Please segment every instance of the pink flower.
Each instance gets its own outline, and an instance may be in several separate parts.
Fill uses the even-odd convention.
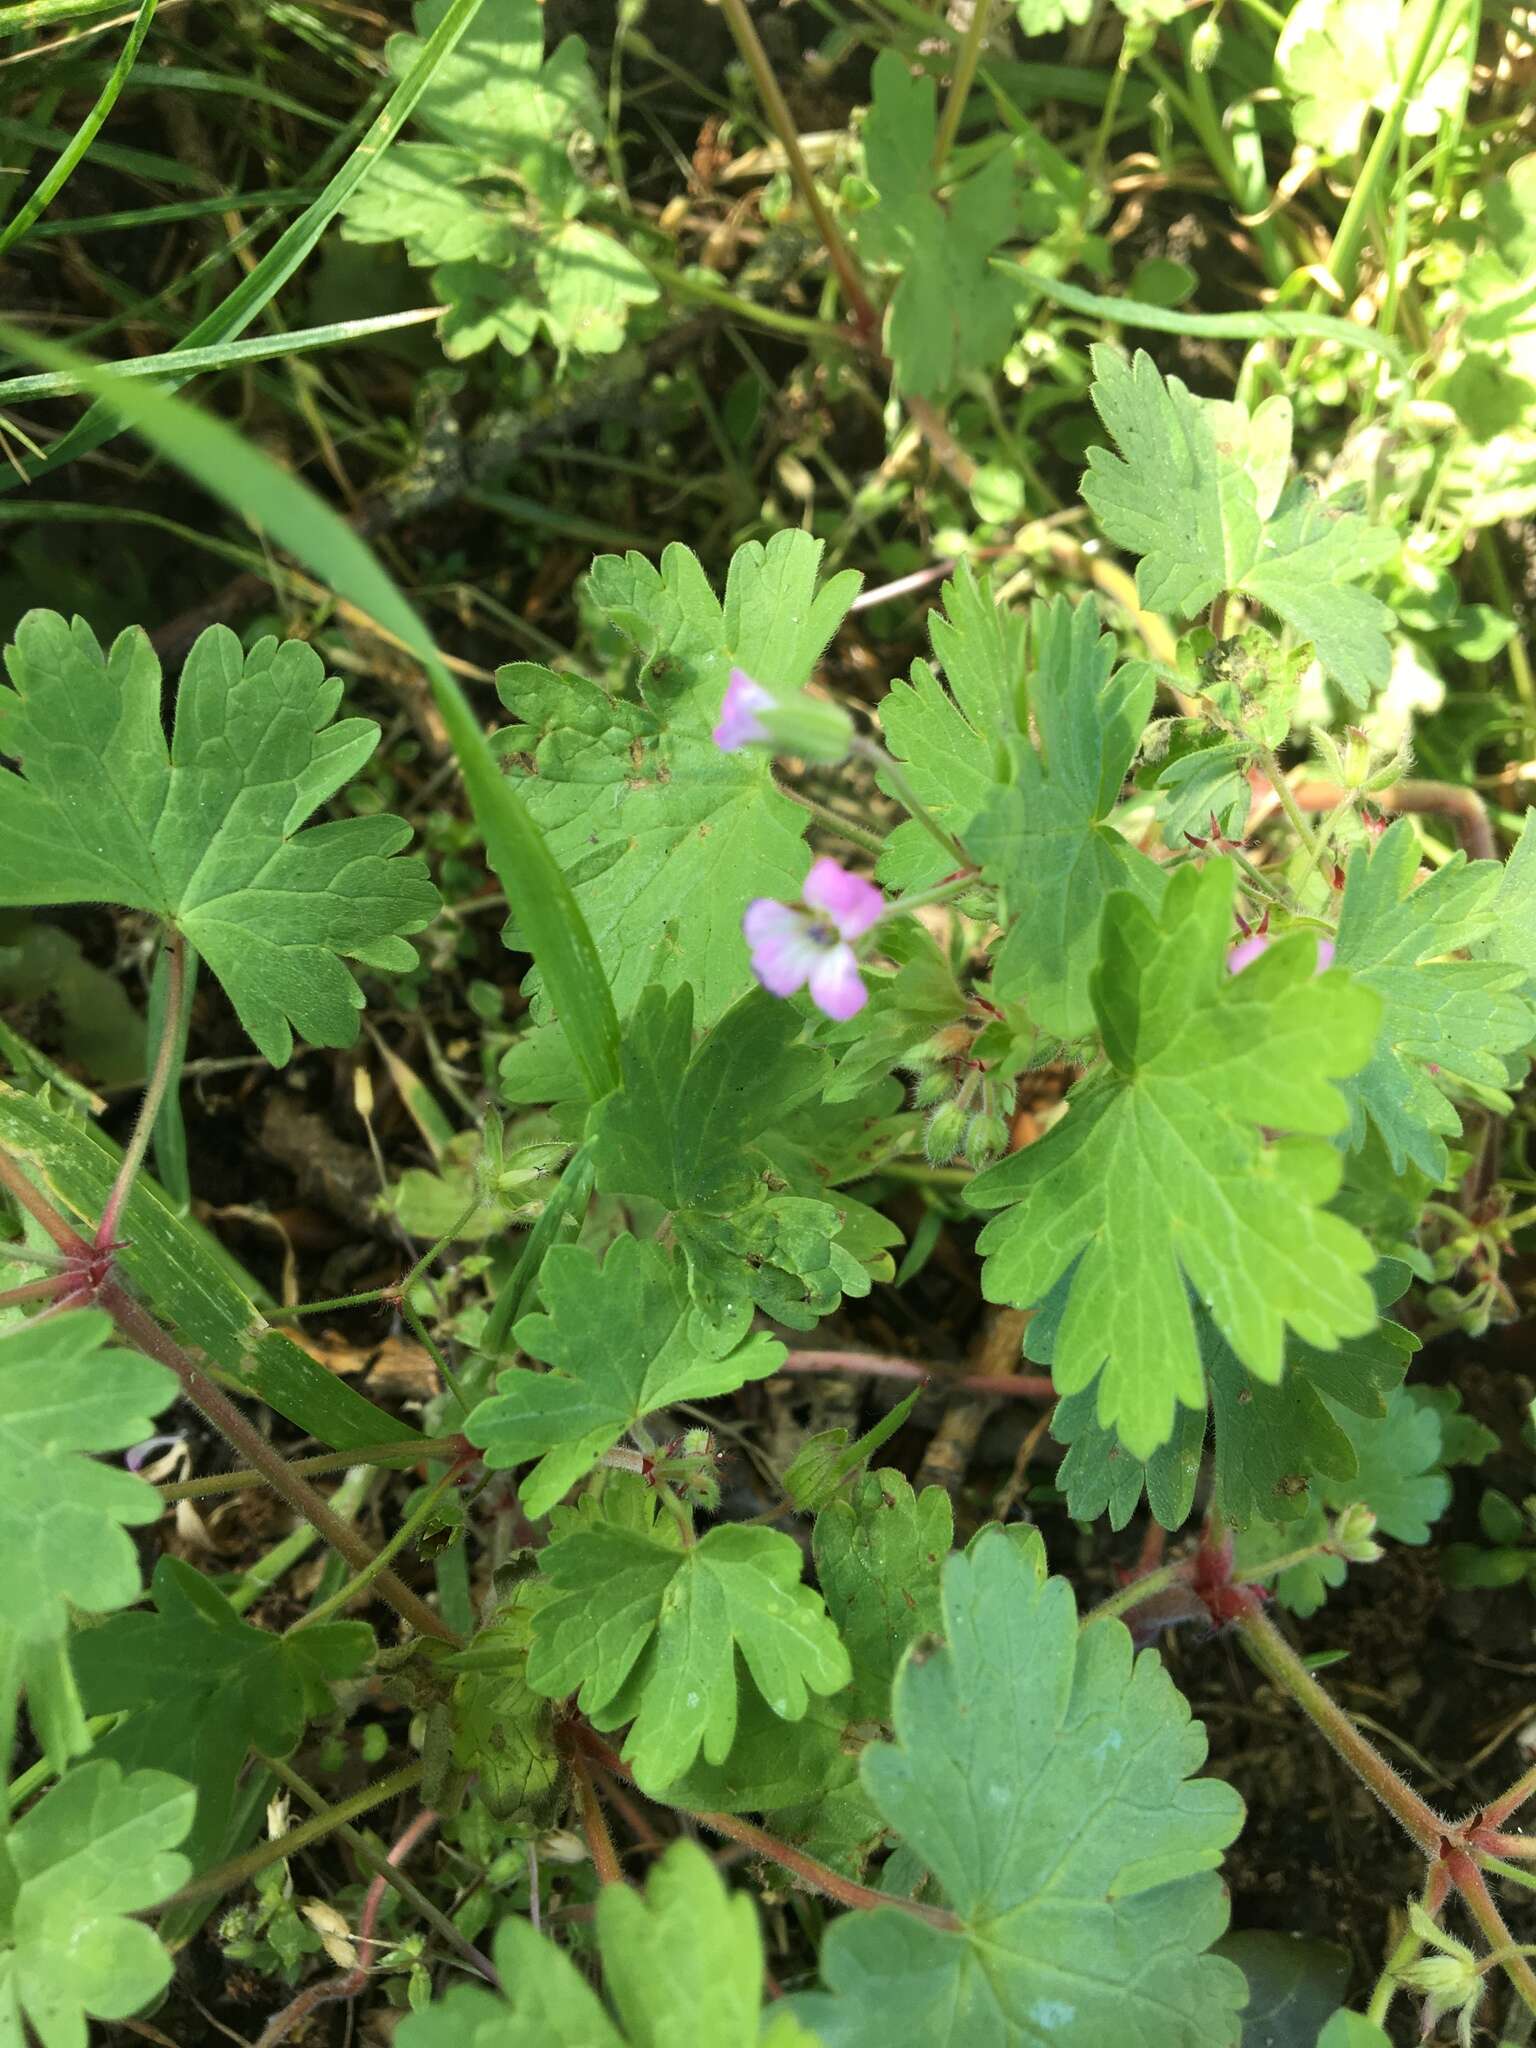
[[[1239,973],[1261,955],[1271,943],[1270,935],[1255,931],[1231,947],[1227,955],[1227,966],[1230,973]],[[1321,937],[1317,942],[1317,972],[1323,972],[1332,965],[1335,952],[1334,941]]]
[[[756,714],[771,707],[775,701],[771,693],[752,679],[740,667],[733,667],[722,703],[720,716],[712,734],[714,744],[722,751],[732,754],[750,743],[767,741],[769,735]]]
[[[842,1022],[863,1008],[867,995],[852,942],[863,936],[883,913],[884,901],[880,888],[823,857],[814,863],[804,884],[804,910],[770,899],[755,899],[746,909],[742,927],[751,952],[751,966],[761,984],[773,995],[786,998],[807,984],[813,1001],[827,1016]]]

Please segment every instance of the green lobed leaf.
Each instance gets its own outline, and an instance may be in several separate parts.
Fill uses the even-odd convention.
[[[181,675],[171,747],[161,732],[161,668],[142,629],[124,632],[105,656],[85,622],[35,610],[24,617],[5,656],[13,688],[0,691],[0,750],[21,764],[22,772],[0,771],[0,904],[103,901],[149,911],[174,924],[220,980],[259,1051],[279,1066],[291,1056],[294,1028],[317,1045],[343,1046],[355,1040],[363,997],[342,958],[394,973],[413,968],[417,956],[404,937],[429,923],[440,902],[422,861],[396,858],[411,834],[404,822],[384,816],[344,819],[301,830],[304,819],[359,771],[379,741],[378,726],[360,719],[331,723],[342,692],[307,643],[263,638],[247,654],[228,627],[210,626],[196,640]]]
[[[199,1870],[218,1856],[242,1767],[251,1748],[282,1758],[294,1751],[309,1719],[331,1707],[327,1681],[355,1676],[374,1649],[372,1630],[363,1622],[338,1622],[277,1634],[246,1624],[221,1592],[189,1564],[164,1556],[156,1567],[151,1591],[156,1611],[122,1614],[77,1635],[72,1658],[84,1705],[91,1715],[126,1711],[129,1717],[96,1743],[94,1754],[133,1769],[155,1761],[197,1790],[197,1819],[183,1847],[194,1868]]]
[[[910,681],[896,679],[878,709],[887,750],[904,765],[913,788],[932,814],[951,832],[963,838],[1008,773],[1007,742],[1023,722],[1027,614],[998,606],[990,581],[963,562],[941,592],[942,609],[930,612],[928,622],[935,662],[914,661]],[[909,818],[890,833],[876,869],[880,882],[899,892],[933,885],[951,868],[925,827]]]
[[[1142,555],[1135,579],[1144,606],[1186,620],[1223,592],[1243,592],[1310,642],[1320,663],[1353,705],[1362,705],[1389,677],[1391,611],[1357,583],[1396,551],[1396,536],[1358,516],[1322,505],[1304,479],[1281,486],[1290,450],[1289,403],[1270,399],[1251,418],[1239,404],[1196,398],[1176,376],[1164,379],[1143,350],[1129,363],[1118,351],[1101,344],[1092,347],[1094,404],[1120,452],[1093,447],[1081,490],[1107,538]]]
[[[778,2007],[762,2013],[763,1945],[752,1900],[744,1893],[730,1894],[702,1848],[679,1840],[655,1863],[643,1893],[619,1884],[603,1888],[596,1907],[597,1942],[607,1990],[618,2019],[610,2016],[569,1955],[534,1930],[525,1918],[506,1917],[497,1929],[493,1953],[503,1992],[461,1985],[423,2011],[404,2016],[396,2037],[400,2048],[627,2048],[672,2048],[689,2038],[716,2048],[815,2048],[815,2042]]]
[[[1232,2048],[1245,1987],[1239,1970],[1203,1952],[1224,1930],[1227,1903],[1215,1865],[1242,1822],[1241,1802],[1227,1785],[1191,1777],[1205,1759],[1205,1738],[1153,1652],[1136,1657],[1118,1621],[1080,1630],[1069,1585],[1037,1575],[1025,1553],[994,1527],[943,1568],[944,1643],[923,1642],[908,1652],[895,1685],[895,1745],[872,1744],[860,1769],[875,1804],[937,1880],[960,1925],[953,1932],[889,1908],[846,1915],[832,1925],[821,1950],[824,1993],[795,1998],[792,2009],[829,2048],[919,2039],[935,2048],[1004,2048],[1041,2038],[1068,2048],[1167,2048]]]
[[[1513,878],[1492,861],[1467,862],[1459,853],[1417,887],[1418,843],[1409,818],[1396,821],[1375,845],[1356,847],[1348,866],[1335,955],[1336,963],[1382,1000],[1382,1025],[1370,1063],[1344,1085],[1351,1110],[1351,1144],[1364,1142],[1367,1116],[1378,1127],[1395,1173],[1412,1164],[1441,1184],[1450,1169],[1445,1139],[1460,1132],[1460,1120],[1446,1093],[1461,1084],[1501,1094],[1508,1078],[1507,1058],[1536,1038],[1536,1012],[1517,992],[1527,977],[1519,952],[1509,961],[1453,957],[1496,932],[1529,950],[1530,941],[1519,932],[1521,908],[1529,889],[1525,860]]]
[[[991,256],[1013,231],[1017,215],[1014,162],[1005,148],[963,179],[946,179],[934,165],[937,124],[936,82],[924,72],[913,73],[899,52],[882,49],[872,69],[872,105],[864,125],[865,169],[877,203],[854,218],[860,255],[877,267],[894,271],[899,278],[887,310],[884,339],[900,389],[919,395],[944,396],[971,370],[992,370],[1012,342],[1018,294],[1015,285],[991,264]]]
[[[579,1690],[579,1706],[602,1728],[633,1722],[623,1746],[641,1790],[657,1794],[688,1769],[701,1749],[707,1762],[722,1763],[732,1747],[738,1716],[737,1650],[764,1702],[783,1721],[797,1721],[805,1714],[810,1695],[838,1692],[852,1676],[848,1658],[818,1594],[800,1583],[802,1557],[796,1541],[780,1532],[736,1524],[714,1527],[687,1550],[633,1529],[595,1524],[557,1535],[541,1555],[541,1567],[560,1595],[535,1617],[527,1680],[540,1693],[557,1698]]]
[[[1536,830],[1532,830],[1533,813],[1528,811],[1522,820],[1520,834],[1502,870],[1490,908],[1494,928],[1469,948],[1474,958],[1517,963],[1525,973],[1518,990],[1527,1004],[1536,1005]]]
[[[1108,898],[1090,994],[1109,1059],[1071,1091],[1068,1112],[1039,1142],[976,1177],[965,1193],[971,1207],[1003,1210],[981,1233],[987,1298],[1031,1307],[1071,1268],[1070,1294],[1054,1350],[1057,1390],[1068,1396],[1098,1379],[1097,1419],[1140,1458],[1171,1437],[1177,1405],[1203,1408],[1206,1396],[1189,1290],[1206,1308],[1243,1365],[1260,1380],[1279,1380],[1287,1328],[1325,1350],[1374,1326],[1375,1304],[1365,1275],[1375,1258],[1363,1235],[1323,1207],[1339,1185],[1342,1159],[1327,1139],[1346,1124],[1349,1110],[1334,1081],[1368,1059],[1380,1018],[1377,999],[1338,971],[1315,975],[1316,944],[1307,933],[1278,941],[1239,975],[1226,971],[1234,872],[1224,861],[1179,869],[1168,882],[1159,915],[1124,891]]]
[[[141,1771],[125,1776],[113,1761],[91,1761],[75,1768],[18,1820],[0,1843],[0,2041],[21,2048],[26,2018],[44,2048],[88,2048],[87,2018],[122,2019],[144,2008],[171,1979],[172,1960],[151,1929],[129,1916],[152,1906],[184,1883],[190,1866],[176,1848],[193,1821],[194,1788],[162,1771]]]
[[[1298,0],[1288,13],[1275,49],[1276,72],[1285,89],[1296,140],[1329,161],[1353,156],[1360,144],[1363,124],[1373,109],[1387,113],[1402,94],[1406,71],[1435,0]],[[1464,21],[1448,22],[1449,36],[1436,37],[1434,65],[1422,68],[1403,115],[1407,134],[1434,135],[1443,119],[1462,117],[1476,39]]]
[[[1089,1031],[1094,1019],[1088,991],[1104,904],[1113,891],[1130,889],[1154,906],[1162,891],[1163,872],[1105,823],[1117,802],[1153,702],[1156,680],[1150,665],[1136,661],[1116,668],[1114,636],[1100,633],[1098,610],[1090,599],[1074,607],[1062,596],[1033,608],[1029,705],[1035,740],[1018,734],[1010,743],[1011,777],[995,790],[965,837],[989,879],[1001,883],[1008,928],[993,969],[996,989],[1002,1000],[1023,1002],[1039,1028],[1069,1040]]]
[[[164,1509],[154,1488],[120,1466],[97,1461],[88,1453],[121,1451],[150,1435],[154,1417],[178,1392],[174,1374],[135,1352],[110,1348],[111,1321],[98,1310],[72,1310],[21,1324],[0,1335],[0,1557],[0,1632],[28,1644],[55,1641],[65,1634],[71,1607],[98,1614],[136,1600],[141,1586],[138,1556],[126,1530],[158,1521]]]
[[[710,738],[733,664],[768,687],[785,692],[802,686],[857,590],[860,578],[844,571],[816,589],[822,543],[797,531],[737,549],[721,600],[715,596],[694,553],[676,543],[664,550],[659,567],[639,555],[598,557],[587,586],[595,605],[633,645],[640,659],[638,701],[527,663],[512,664],[497,674],[502,701],[520,723],[501,735],[501,746],[519,758],[518,791],[569,881],[593,935],[621,1014],[628,1014],[647,983],[693,985],[700,1024],[713,1023],[752,982],[740,918],[753,897],[796,898],[809,865],[804,812],[775,790],[770,762],[756,748],[725,755]],[[536,977],[537,1009],[545,1014],[541,982]]]
[[[520,1348],[554,1369],[544,1374],[517,1367],[499,1376],[496,1393],[478,1405],[464,1427],[469,1440],[484,1449],[487,1466],[501,1470],[535,1457],[540,1461],[520,1484],[519,1497],[527,1516],[545,1515],[637,1422],[674,1402],[720,1396],[779,1370],[785,1354],[782,1345],[765,1335],[752,1335],[724,1357],[702,1350],[691,1334],[692,1310],[684,1271],[659,1245],[624,1234],[610,1246],[601,1264],[586,1248],[556,1245],[547,1254],[538,1279],[546,1312],[524,1316],[515,1328]]]
[[[1319,2029],[1335,2010],[1348,1985],[1351,1969],[1350,1953],[1337,1943],[1313,1937],[1255,1929],[1227,1935],[1216,1951],[1243,1971],[1249,1990],[1240,2048],[1318,2048]]]
[[[814,1524],[812,1546],[818,1579],[831,1616],[848,1648],[854,1676],[845,1698],[849,1721],[890,1721],[892,1679],[909,1644],[941,1629],[940,1573],[953,1545],[953,1512],[944,1489],[930,1485],[919,1498],[903,1474],[887,1469],[864,1475],[843,1498],[822,1509]]]
[[[847,1212],[817,1197],[784,1187],[764,1144],[770,1129],[815,1096],[831,1068],[826,1053],[797,1044],[804,1024],[794,1007],[756,990],[736,1003],[695,1048],[693,990],[651,987],[636,1005],[621,1048],[622,1086],[595,1110],[590,1130],[598,1187],[604,1193],[655,1200],[670,1212],[672,1233],[686,1265],[697,1342],[722,1355],[743,1341],[756,1308],[794,1328],[807,1329],[837,1305],[842,1293],[867,1294],[871,1279],[861,1258],[838,1242]]]

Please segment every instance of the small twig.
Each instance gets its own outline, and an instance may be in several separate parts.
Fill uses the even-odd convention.
[[[23,1210],[34,1219],[70,1261],[84,1257],[92,1248],[31,1183],[7,1153],[0,1149],[0,1185]]]

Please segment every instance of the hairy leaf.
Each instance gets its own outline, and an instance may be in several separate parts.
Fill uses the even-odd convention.
[[[500,1376],[495,1395],[480,1403],[466,1423],[466,1435],[485,1450],[487,1466],[499,1470],[538,1456],[539,1464],[521,1483],[519,1496],[526,1515],[542,1516],[639,1421],[673,1402],[723,1395],[779,1369],[784,1347],[765,1335],[752,1336],[723,1358],[703,1352],[690,1334],[691,1306],[683,1268],[658,1245],[625,1234],[613,1242],[601,1264],[589,1250],[557,1245],[547,1254],[538,1278],[546,1313],[524,1316],[515,1329],[520,1348],[554,1369],[543,1374],[516,1367]]]
[[[92,1761],[74,1768],[0,1839],[0,2041],[21,2048],[24,2016],[45,2048],[88,2048],[87,2016],[119,2020],[144,2008],[171,1979],[172,1960],[151,1929],[131,1917],[174,1891],[188,1876],[188,1860],[174,1849],[192,1825],[194,1788],[167,1773],[148,1769],[125,1776],[113,1761]]]
[[[125,1606],[141,1592],[138,1559],[128,1528],[157,1522],[164,1510],[155,1488],[119,1466],[96,1461],[84,1454],[125,1449],[151,1434],[153,1418],[178,1391],[174,1374],[134,1352],[110,1349],[111,1322],[98,1310],[75,1310],[19,1325],[0,1336],[0,1557],[0,1632],[35,1644],[59,1639],[67,1629],[70,1606],[94,1614]]]
[[[878,202],[855,219],[860,253],[873,265],[896,272],[899,279],[886,315],[885,340],[900,388],[918,395],[944,396],[968,371],[993,368],[1013,338],[1016,288],[989,260],[1011,233],[1016,219],[1015,174],[1010,152],[1002,149],[968,177],[941,187],[933,165],[937,122],[935,81],[924,73],[913,74],[898,52],[884,49],[876,59],[872,79],[873,103],[864,128],[866,174]]]
[[[800,1720],[812,1695],[837,1692],[850,1680],[850,1662],[818,1594],[800,1584],[801,1552],[792,1538],[775,1531],[736,1524],[717,1526],[686,1550],[637,1530],[597,1524],[558,1535],[541,1555],[541,1567],[561,1595],[536,1615],[528,1683],[551,1698],[578,1690],[580,1708],[605,1729],[632,1722],[623,1749],[643,1790],[658,1793],[689,1768],[701,1748],[706,1761],[720,1763],[731,1750],[738,1718],[737,1650],[765,1703],[782,1721]]]
[[[657,565],[637,555],[598,557],[588,582],[592,600],[640,656],[639,702],[527,663],[512,664],[497,674],[501,699],[519,723],[502,734],[503,748],[521,759],[520,793],[571,882],[604,963],[621,1016],[629,1013],[646,984],[693,985],[699,1023],[710,1024],[752,983],[740,922],[747,903],[759,895],[794,899],[809,867],[804,812],[775,790],[771,765],[757,749],[724,754],[710,738],[733,664],[776,690],[801,687],[858,589],[859,577],[845,571],[816,589],[822,544],[807,534],[786,532],[736,550],[719,600],[690,549],[671,544]]]
[[[1519,952],[1509,961],[1451,957],[1486,937],[1504,912],[1499,934],[1521,944],[1519,905],[1525,889],[1524,864],[1512,882],[1495,862],[1468,863],[1458,854],[1415,888],[1419,852],[1410,819],[1394,823],[1375,846],[1359,846],[1350,859],[1340,919],[1335,962],[1382,999],[1382,1025],[1371,1062],[1344,1086],[1351,1108],[1351,1143],[1362,1144],[1368,1115],[1382,1135],[1395,1173],[1412,1163],[1440,1183],[1449,1169],[1445,1138],[1459,1133],[1460,1119],[1445,1093],[1463,1083],[1501,1096],[1508,1076],[1506,1058],[1536,1037],[1536,1012],[1517,992],[1526,978]]]
[[[719,1356],[743,1341],[756,1306],[776,1320],[804,1330],[837,1305],[841,1293],[866,1294],[871,1281],[860,1256],[837,1242],[847,1213],[815,1196],[785,1191],[762,1144],[768,1130],[818,1091],[830,1067],[826,1054],[796,1044],[804,1026],[794,1007],[756,991],[739,1001],[695,1049],[692,991],[685,987],[668,995],[655,986],[645,992],[630,1021],[621,1054],[623,1085],[594,1112],[592,1131],[598,1187],[605,1193],[651,1199],[670,1211],[672,1232],[686,1264],[696,1340]]]
[[[690,2038],[715,2048],[815,2048],[815,2042],[779,2007],[762,2012],[763,1947],[754,1906],[746,1893],[730,1894],[703,1850],[695,1842],[675,1842],[652,1869],[643,1894],[620,1884],[603,1888],[596,1907],[597,1940],[604,1980],[616,2016],[610,2016],[571,1958],[521,1918],[507,1917],[497,1930],[493,1953],[503,1992],[459,1984],[430,2008],[405,2016],[396,2036],[400,2048],[627,2048],[672,2048]]]
[[[944,1643],[911,1649],[895,1681],[895,1745],[872,1744],[860,1767],[872,1800],[936,1879],[960,1924],[953,1932],[888,1908],[846,1915],[831,1926],[820,1962],[828,1992],[795,1999],[794,2009],[829,2048],[919,2039],[935,2048],[1003,2048],[1039,2038],[1070,2048],[1159,2048],[1176,2039],[1190,2048],[1230,2048],[1245,1987],[1239,1970],[1202,1952],[1223,1932],[1227,1905],[1215,1865],[1241,1824],[1241,1802],[1227,1785],[1191,1778],[1206,1755],[1203,1734],[1153,1652],[1136,1658],[1119,1622],[1096,1623],[1080,1633],[1071,1590],[1063,1579],[1042,1579],[1003,1531],[992,1529],[943,1568]]]
[[[924,1634],[940,1630],[939,1574],[953,1544],[953,1516],[949,1498],[940,1487],[929,1486],[919,1498],[899,1471],[882,1470],[867,1475],[817,1516],[813,1533],[813,1556],[827,1608],[848,1646],[855,1676],[846,1698],[849,1721],[889,1721],[892,1680],[906,1648]]]
[[[1057,1389],[1069,1395],[1099,1378],[1097,1418],[1141,1458],[1172,1435],[1177,1404],[1202,1409],[1207,1398],[1189,1290],[1206,1308],[1243,1365],[1260,1380],[1279,1380],[1287,1328],[1325,1350],[1374,1326],[1375,1304],[1365,1275],[1375,1258],[1362,1234],[1322,1207],[1338,1187],[1342,1160],[1327,1138],[1347,1124],[1348,1108],[1334,1081],[1368,1059],[1380,1016],[1376,998],[1337,970],[1315,976],[1316,945],[1309,934],[1278,941],[1239,975],[1226,971],[1233,883],[1227,863],[1182,868],[1169,880],[1158,917],[1129,893],[1112,895],[1104,911],[1100,961],[1089,986],[1108,1061],[1071,1091],[1068,1113],[1038,1142],[978,1176],[966,1192],[972,1207],[1004,1210],[982,1232],[987,1298],[1032,1306],[1074,1268],[1054,1355]]]
[[[1011,778],[994,791],[966,837],[989,879],[1001,883],[1009,930],[995,960],[995,986],[1003,1000],[1023,1002],[1039,1028],[1066,1039],[1081,1036],[1093,1027],[1088,978],[1097,958],[1099,926],[1105,900],[1116,890],[1131,889],[1154,905],[1161,893],[1162,873],[1105,822],[1117,801],[1152,705],[1156,679],[1148,664],[1137,662],[1115,668],[1115,639],[1099,632],[1098,608],[1088,599],[1074,608],[1061,596],[1033,608],[1029,704],[1037,743],[1020,735],[1011,740]]]
[[[338,1622],[277,1634],[246,1624],[218,1588],[185,1562],[165,1556],[156,1567],[152,1589],[156,1612],[121,1614],[77,1636],[72,1652],[83,1701],[90,1714],[128,1711],[128,1718],[97,1742],[95,1753],[132,1769],[152,1762],[176,1772],[197,1790],[197,1817],[184,1851],[199,1869],[219,1851],[244,1759],[252,1747],[282,1758],[294,1750],[310,1717],[330,1707],[327,1681],[356,1675],[373,1649],[372,1631],[362,1622]]]
[[[196,640],[183,668],[169,750],[160,723],[160,666],[142,629],[121,634],[105,657],[86,623],[35,610],[22,619],[6,658],[13,689],[0,689],[0,751],[21,763],[22,774],[0,770],[0,904],[51,904],[96,900],[148,911],[174,924],[217,975],[259,1051],[278,1066],[290,1057],[295,1029],[316,1045],[343,1046],[355,1040],[363,997],[342,959],[397,973],[414,967],[417,955],[404,937],[429,923],[439,901],[422,862],[395,858],[411,835],[404,822],[385,816],[348,818],[301,830],[305,818],[359,772],[378,742],[378,727],[360,718],[331,723],[342,692],[306,643],[265,638],[246,653],[228,627],[209,627]]]
[[[1121,452],[1092,448],[1081,491],[1109,540],[1138,552],[1137,593],[1147,608],[1187,619],[1223,592],[1243,592],[1310,642],[1320,663],[1353,704],[1360,705],[1389,678],[1391,612],[1357,582],[1396,551],[1396,536],[1354,514],[1326,508],[1302,479],[1281,488],[1290,442],[1290,409],[1284,400],[1270,400],[1251,417],[1238,404],[1196,398],[1177,377],[1163,378],[1145,351],[1131,362],[1102,343],[1092,349],[1095,406]]]
[[[943,609],[930,612],[928,624],[936,666],[920,659],[913,663],[910,681],[895,680],[879,708],[886,748],[902,763],[913,788],[932,814],[951,832],[969,841],[969,829],[1009,771],[1007,739],[1022,728],[1027,614],[998,607],[988,580],[963,563],[941,592]],[[876,871],[880,880],[895,890],[929,887],[953,867],[922,824],[909,818],[889,834]]]

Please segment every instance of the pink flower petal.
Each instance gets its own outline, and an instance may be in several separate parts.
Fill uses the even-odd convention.
[[[736,752],[749,743],[765,741],[768,735],[755,714],[771,705],[774,700],[770,693],[738,667],[732,669],[721,707],[720,717],[712,733],[713,742],[723,752]]]
[[[1255,933],[1231,946],[1227,954],[1227,968],[1230,973],[1238,974],[1266,951],[1271,941],[1266,935]]]
[[[809,978],[812,1001],[828,1016],[837,1021],[843,1021],[857,1014],[867,1002],[867,991],[860,975],[857,959],[850,944],[842,943],[822,953]]]
[[[809,919],[802,913],[773,899],[757,899],[749,904],[743,918],[743,932],[750,949],[752,969],[761,984],[774,996],[786,997],[802,987],[827,954],[811,935]]]
[[[851,941],[861,936],[873,926],[885,908],[883,893],[876,885],[843,869],[835,860],[823,857],[813,864],[803,889],[804,900],[812,908],[823,912],[830,917],[842,939]]]
[[[1333,965],[1335,954],[1335,943],[1329,938],[1320,938],[1317,943],[1317,972],[1324,972]]]

